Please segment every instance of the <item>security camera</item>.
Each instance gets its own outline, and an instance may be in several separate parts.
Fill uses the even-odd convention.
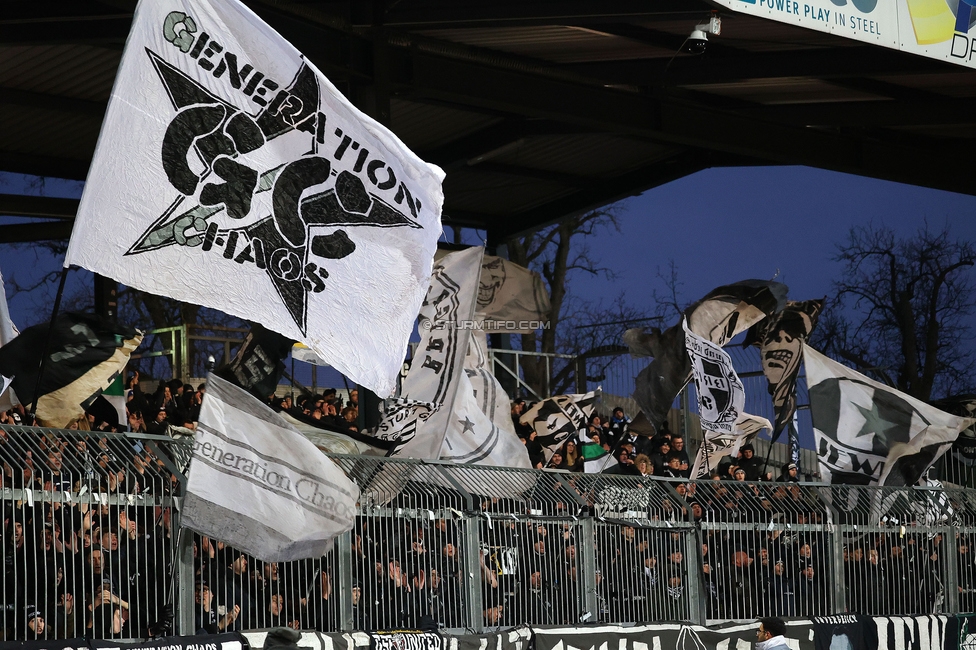
[[[708,22],[696,25],[686,41],[686,47],[687,51],[693,54],[701,54],[706,50],[708,41],[708,34],[718,35],[721,31],[721,19],[717,16],[711,16]]]

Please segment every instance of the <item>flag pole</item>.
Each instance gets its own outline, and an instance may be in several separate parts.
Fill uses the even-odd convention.
[[[65,265],[62,269],[51,318],[42,351],[40,363],[31,401],[30,420],[33,423],[37,422],[35,418],[40,388],[43,376],[47,363],[47,358],[50,346],[54,323],[58,314],[64,290],[69,267]]]
[[[784,429],[782,428],[771,436],[761,475],[761,479],[766,476],[768,462],[770,458],[773,445],[779,438],[781,436]]]

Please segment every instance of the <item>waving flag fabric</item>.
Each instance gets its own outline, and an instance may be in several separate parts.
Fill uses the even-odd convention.
[[[803,350],[814,431],[822,478],[827,482],[895,486],[915,484],[933,462],[949,448],[963,430],[976,422],[973,418],[950,415],[930,405],[866,377],[805,345]]]
[[[684,316],[691,332],[722,347],[739,334],[768,316],[783,309],[786,303],[787,287],[781,283],[757,280],[748,280],[716,288],[684,311]],[[624,340],[635,356],[650,356],[655,358],[636,378],[634,397],[646,417],[657,430],[664,422],[675,398],[691,377],[691,366],[685,350],[685,335],[680,322],[664,331],[632,329],[625,333]]]
[[[74,226],[64,264],[81,266],[141,290],[213,308],[258,323],[305,344],[342,373],[382,396],[391,395],[428,282],[440,228],[443,171],[420,160],[392,132],[355,109],[312,63],[237,0],[143,0],[138,4]]]
[[[354,527],[360,490],[336,465],[300,433],[245,390],[210,374],[195,439],[181,521],[183,526],[226,543],[264,561],[285,561],[323,556],[331,548],[334,538]]]
[[[142,341],[142,334],[134,329],[90,314],[64,313],[56,318],[50,332],[50,342],[47,343],[49,328],[47,323],[28,328],[12,341],[0,349],[0,375],[13,379],[12,386],[21,402],[27,405],[33,398],[42,352],[47,344],[48,358],[40,387],[36,415],[42,426],[65,427],[72,420],[83,416],[86,409],[109,388],[125,367],[131,354]]]

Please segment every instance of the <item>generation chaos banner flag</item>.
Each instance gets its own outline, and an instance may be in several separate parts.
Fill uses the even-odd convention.
[[[786,304],[787,286],[780,283],[758,280],[747,280],[716,288],[684,311],[689,329],[697,335],[721,347],[741,333],[770,315],[783,309]],[[632,329],[625,332],[624,339],[633,356],[650,356],[655,359],[636,377],[634,398],[652,425],[658,430],[665,420],[675,398],[691,377],[691,365],[685,350],[685,335],[680,322],[662,332],[655,328],[650,330]]]
[[[914,485],[932,463],[950,447],[962,430],[976,422],[973,418],[951,415],[923,402],[873,380],[825,356],[804,343],[803,350],[814,431],[822,479],[826,482],[893,486]]]
[[[131,354],[142,341],[142,333],[132,328],[93,315],[67,312],[56,317],[51,329],[47,363],[40,387],[36,415],[41,426],[63,428],[72,420],[82,417],[87,409],[112,383],[125,367]],[[33,398],[42,353],[48,340],[48,322],[28,328],[12,341],[0,349],[0,375],[12,378],[12,388],[25,405]]]
[[[438,262],[430,279],[430,285],[419,314],[421,337],[409,370],[403,381],[399,399],[388,404],[376,435],[397,445],[388,455],[430,459],[439,458],[448,429],[454,424],[452,420],[472,331],[467,325],[472,321],[476,306],[477,286],[483,249],[476,247],[448,254]]]
[[[64,260],[141,290],[213,308],[258,323],[305,344],[339,371],[384,397],[393,392],[418,309],[428,285],[440,224],[443,171],[418,159],[392,132],[355,109],[313,64],[237,0],[151,0],[138,4]]]
[[[291,425],[243,389],[210,374],[196,434],[182,513],[182,526],[219,540],[265,561],[285,561],[322,556],[331,548],[334,538],[353,528],[360,490],[337,466]]]
[[[537,433],[537,440],[543,447],[547,460],[569,438],[585,428],[600,399],[600,390],[580,394],[569,394],[550,397],[535,404],[521,416],[520,423],[530,425]]]

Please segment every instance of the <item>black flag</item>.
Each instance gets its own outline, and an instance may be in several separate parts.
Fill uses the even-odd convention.
[[[68,312],[58,316],[51,327],[46,323],[28,328],[0,350],[0,375],[13,378],[12,386],[21,402],[26,403],[33,399],[42,353],[47,343],[48,352],[44,375],[40,384],[36,413],[39,423],[45,426],[64,427],[73,419],[83,416],[85,411],[125,366],[131,353],[142,341],[142,334],[133,328],[94,315]]]

